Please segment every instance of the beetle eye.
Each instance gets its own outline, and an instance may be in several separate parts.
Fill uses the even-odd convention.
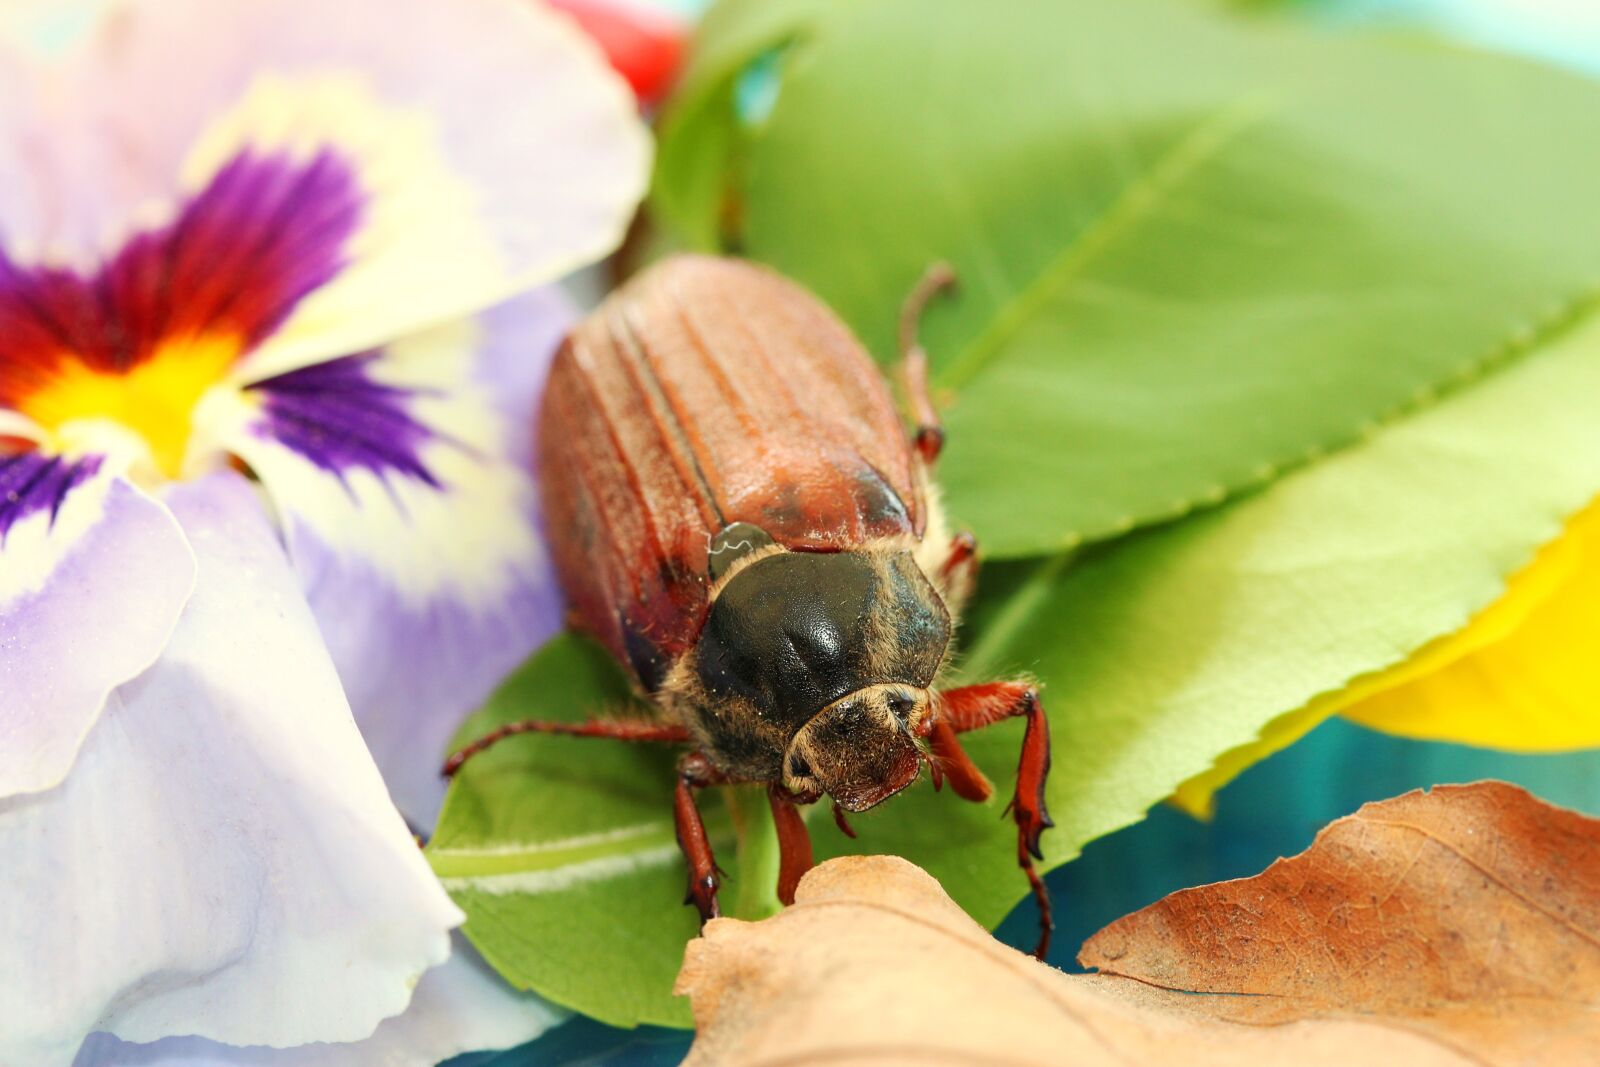
[[[812,768],[802,756],[794,755],[789,759],[788,772],[791,778],[803,778],[810,777],[812,773]]]

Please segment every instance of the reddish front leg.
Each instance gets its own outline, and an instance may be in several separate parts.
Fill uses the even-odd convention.
[[[899,326],[899,340],[907,397],[916,425],[913,440],[914,447],[925,464],[931,467],[942,449],[944,432],[929,392],[927,357],[917,338],[918,327],[926,305],[933,296],[955,284],[956,278],[949,264],[937,263],[930,267],[908,296],[902,307]]]
[[[929,740],[938,774],[934,779],[935,789],[941,788],[943,778],[948,778],[955,793],[964,799],[976,802],[986,801],[992,793],[992,785],[964,751],[950,722],[942,716],[935,721]]]
[[[956,778],[952,768],[962,764],[977,772],[960,748],[955,734],[977,729],[1010,717],[1025,716],[1027,724],[1019,761],[1016,790],[1007,809],[1018,827],[1018,861],[1028,878],[1040,911],[1041,936],[1034,954],[1043,960],[1048,948],[1053,925],[1049,894],[1032,861],[1043,858],[1039,843],[1043,831],[1054,825],[1045,806],[1045,787],[1051,763],[1049,726],[1035,688],[1027,682],[996,682],[965,687],[940,693],[936,705],[942,723],[948,725],[949,735],[942,735],[936,725],[932,740],[937,755],[946,762],[945,771],[955,784]]]
[[[694,797],[694,790],[710,785],[720,784],[726,780],[710,763],[701,752],[688,753],[680,762],[674,801],[674,817],[677,840],[688,866],[688,889],[684,903],[693,903],[698,909],[702,924],[719,915],[717,896],[720,879],[706,831]]]
[[[780,868],[777,890],[779,901],[786,906],[793,904],[796,887],[803,876],[814,865],[813,854],[808,830],[795,802],[779,783],[771,783],[768,790],[769,800],[777,832],[780,852]]]

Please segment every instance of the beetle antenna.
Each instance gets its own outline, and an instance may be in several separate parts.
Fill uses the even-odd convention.
[[[942,450],[944,432],[929,391],[927,354],[918,339],[918,327],[927,305],[934,296],[956,284],[956,274],[947,262],[935,262],[922,276],[902,305],[899,324],[899,339],[905,390],[915,425],[914,446],[924,463],[931,467]]]
[[[938,261],[929,266],[902,304],[899,321],[899,347],[902,355],[908,357],[914,349],[919,350],[918,329],[922,316],[933,297],[957,284],[957,277],[952,266],[945,261]]]

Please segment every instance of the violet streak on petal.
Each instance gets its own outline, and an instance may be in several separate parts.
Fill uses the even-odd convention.
[[[136,234],[100,269],[87,276],[65,269],[21,266],[0,253],[0,404],[27,411],[29,397],[56,378],[63,363],[76,362],[99,373],[125,373],[153,355],[164,342],[208,335],[227,337],[246,350],[274,331],[306,295],[334,278],[345,264],[345,245],[361,220],[362,196],[351,167],[326,148],[307,159],[245,151],[233,158],[165,225]]]
[[[304,297],[336,276],[346,261],[345,244],[361,222],[363,199],[352,168],[334,150],[323,148],[308,158],[244,150],[227,162],[169,225],[131,240],[96,281],[102,297],[137,338],[152,338],[216,331],[237,335],[246,350],[272,332]]]
[[[43,510],[49,510],[52,524],[69,492],[94,476],[100,468],[102,457],[92,455],[75,459],[26,452],[9,456],[0,456],[0,548],[11,527],[30,515]]]
[[[247,388],[264,396],[263,420],[254,427],[255,434],[285,446],[326,471],[342,475],[359,468],[381,476],[395,472],[415,479],[437,489],[442,487],[421,457],[421,451],[436,435],[407,411],[407,401],[427,391],[378,382],[369,374],[373,364],[382,357],[382,352],[368,352],[311,365],[253,384]]]

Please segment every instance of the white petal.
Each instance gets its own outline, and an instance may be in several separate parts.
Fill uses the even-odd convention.
[[[78,198],[104,213],[91,256],[104,257],[131,234],[172,220],[184,203],[242,158],[302,162],[319,156],[348,181],[359,209],[352,228],[337,235],[339,269],[310,292],[252,355],[240,373],[254,379],[365,348],[485,307],[594,261],[616,246],[646,186],[651,145],[631,94],[592,42],[567,19],[530,0],[123,0],[66,75],[87,114],[72,123],[74,170],[87,187]],[[290,222],[309,213],[291,197],[280,208]]]
[[[444,792],[439,770],[450,735],[510,670],[561,624],[560,597],[537,529],[530,418],[549,359],[573,313],[560,295],[543,290],[498,307],[483,315],[402,339],[380,351],[301,369],[243,391],[217,391],[202,408],[201,431],[247,462],[266,486],[280,515],[293,559],[374,757],[402,811],[420,828],[431,826]]]
[[[44,245],[47,237],[61,235],[72,198],[62,186],[61,175],[65,168],[55,132],[59,129],[61,100],[49,91],[41,63],[25,34],[34,31],[17,12],[8,10],[0,20],[0,243],[8,252],[41,258],[53,250]],[[36,10],[32,22],[43,21]]]
[[[418,977],[448,955],[448,929],[460,920],[392,806],[360,738],[296,580],[254,491],[234,474],[174,488],[167,499],[200,561],[197,587],[160,661],[113,693],[65,783],[52,790],[0,802],[0,1064],[65,1063],[88,1032],[103,1029],[135,1042],[192,1033],[229,1043],[277,1045],[362,1039],[406,1006]]]
[[[181,531],[165,507],[120,479],[96,474],[97,457],[74,461],[25,453],[0,458],[0,798],[52,788],[63,780],[112,690],[152,664],[165,646],[195,583],[195,562]]]
[[[103,1033],[92,1036],[74,1062],[74,1067],[431,1067],[463,1052],[509,1048],[526,1042],[567,1018],[569,1014],[530,994],[514,992],[491,970],[461,936],[455,936],[451,960],[425,973],[405,1014],[384,1021],[370,1039],[348,1044],[314,1044],[285,1049],[228,1046],[198,1038],[170,1038],[146,1045],[133,1045]]]
[[[0,407],[0,437],[14,437],[33,442],[39,442],[45,439],[45,432],[37,423],[23,415],[8,408]]]

